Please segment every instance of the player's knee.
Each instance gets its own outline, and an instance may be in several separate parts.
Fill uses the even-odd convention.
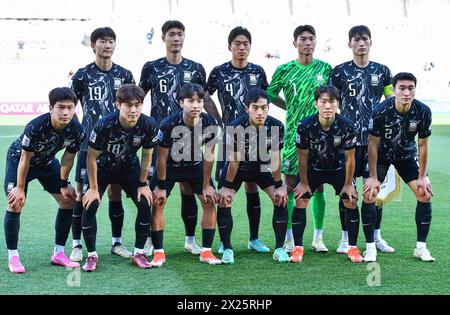
[[[298,199],[300,200],[295,200],[295,207],[300,208],[307,208],[307,207],[309,200],[307,199]]]
[[[58,205],[60,209],[73,209],[75,203],[72,199],[68,200],[65,200],[61,199],[58,201]]]
[[[220,207],[223,208],[230,208],[232,204],[232,202],[228,200],[221,200],[219,204]]]
[[[353,210],[353,209],[356,210],[357,208],[357,202],[354,198],[352,201],[347,200],[343,200],[343,203],[346,208]]]
[[[21,213],[24,205],[18,205],[14,207],[13,208],[11,204],[8,204],[8,208],[7,210],[8,212],[17,213]]]
[[[426,195],[424,191],[422,189],[418,189],[420,190],[416,193],[416,197],[419,202],[426,203],[430,203],[432,198],[431,194]]]
[[[180,193],[184,195],[193,195],[193,193],[192,189],[190,185],[186,183],[180,183],[179,188],[180,186]]]
[[[254,193],[258,192],[258,187],[256,183],[257,182],[245,182],[245,189],[246,193]]]
[[[108,195],[109,201],[115,202],[120,201],[121,201],[122,197],[122,189],[120,185],[110,185],[108,189]]]
[[[364,203],[370,204],[375,202],[375,198],[371,197],[371,194],[370,196],[369,192],[365,193],[364,192],[363,199]]]

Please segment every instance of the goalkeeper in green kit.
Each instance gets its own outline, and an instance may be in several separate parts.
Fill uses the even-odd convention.
[[[298,172],[297,151],[295,141],[297,126],[300,120],[317,112],[314,103],[314,92],[318,86],[328,84],[332,67],[326,62],[313,58],[316,42],[316,31],[311,25],[300,25],[295,29],[293,45],[298,51],[298,58],[278,67],[267,90],[273,104],[287,111],[285,126],[285,142],[282,153],[282,172],[285,176],[285,182],[288,194],[288,230],[286,234],[285,251],[290,252],[294,245],[293,240],[291,219],[294,205],[294,197],[293,190]],[[322,240],[322,232],[326,201],[322,185],[313,193],[312,204],[314,228],[314,236],[312,247],[318,252],[324,252],[328,251]],[[286,102],[278,96],[282,89]]]

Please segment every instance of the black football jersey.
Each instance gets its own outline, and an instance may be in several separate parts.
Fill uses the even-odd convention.
[[[347,118],[341,115],[337,114],[333,123],[328,131],[324,131],[320,123],[318,114],[304,118],[299,122],[297,130],[296,143],[297,148],[304,150],[309,150],[308,157],[308,169],[316,171],[336,171],[345,167],[345,150],[350,150],[356,147],[356,134],[352,122]]]
[[[185,58],[183,58],[181,63],[176,65],[170,64],[165,57],[153,61],[147,62],[143,67],[140,79],[139,86],[143,88],[145,92],[151,91],[151,116],[154,117],[158,124],[165,118],[175,113],[179,112],[181,108],[177,99],[177,93],[184,84],[189,82],[200,84],[206,90],[206,75],[204,67],[201,64]]]
[[[83,111],[83,118],[82,123],[88,136],[97,121],[110,114],[116,111],[116,91],[124,84],[134,84],[135,82],[132,73],[128,70],[114,63],[112,67],[108,72],[101,69],[94,62],[78,70],[71,79],[71,86],[81,104]],[[82,144],[81,151],[87,151],[88,141],[86,137],[86,141]]]
[[[201,113],[201,118],[199,124],[195,127],[189,127],[185,125],[183,118],[183,112],[181,111],[163,119],[161,123],[156,140],[159,147],[170,148],[167,164],[168,167],[184,167],[199,166],[203,159],[202,147],[209,142],[217,139],[219,131],[218,122],[213,118],[205,113]]]
[[[127,129],[123,128],[119,121],[119,111],[105,117],[98,121],[91,133],[89,137],[89,146],[98,151],[102,151],[98,159],[98,165],[104,170],[115,172],[123,171],[134,167],[139,161],[137,152],[140,148],[149,149],[154,147],[153,140],[157,133],[156,123],[154,119],[144,114],[141,115],[137,123],[133,128]]]
[[[12,143],[11,148],[15,152],[14,156],[20,157],[21,149],[31,152],[35,152],[30,161],[30,167],[36,167],[48,165],[54,158],[57,152],[64,149],[73,154],[79,150],[82,143],[86,137],[83,126],[77,121],[73,120],[62,130],[57,130],[52,127],[51,122],[51,117],[50,113],[46,113],[30,121],[26,126],[21,136]]]
[[[381,138],[378,150],[378,158],[387,160],[389,162],[412,159],[417,158],[417,145],[415,141],[416,134],[420,138],[428,138],[431,134],[431,127],[432,117],[430,107],[417,100],[413,100],[410,110],[404,116],[398,112],[395,106],[395,97],[376,105],[372,114],[372,119],[369,125],[369,131],[371,135]]]
[[[333,69],[330,79],[333,86],[337,87],[340,91],[340,104],[341,114],[353,121],[357,137],[357,146],[366,146],[368,143],[368,125],[372,113],[373,107],[381,101],[382,96],[391,94],[393,90],[391,83],[392,76],[391,72],[387,66],[374,62],[370,61],[367,67],[363,68],[356,65],[353,60],[337,66]]]
[[[222,111],[222,119],[225,125],[229,125],[233,121],[246,113],[246,108],[244,102],[244,98],[248,90],[252,88],[259,88],[266,90],[268,86],[267,78],[264,69],[260,66],[249,62],[246,67],[242,69],[235,68],[230,61],[214,68],[211,72],[208,79],[208,90],[211,96],[217,89],[218,93],[218,97]]]
[[[278,120],[271,116],[268,116],[263,126],[257,128],[251,125],[248,114],[243,115],[229,124],[231,125],[226,128],[226,134],[227,150],[233,150],[233,152],[240,152],[243,159],[239,164],[239,170],[248,171],[253,171],[257,172],[261,171],[261,166],[270,164],[271,160],[270,152],[274,151],[278,151],[283,148],[284,140],[284,125]]]

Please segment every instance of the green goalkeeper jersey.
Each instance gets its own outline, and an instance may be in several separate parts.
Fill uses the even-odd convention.
[[[276,99],[282,89],[286,102],[286,106],[285,141],[282,153],[282,173],[289,175],[297,175],[298,171],[297,169],[298,165],[295,141],[297,126],[300,120],[308,116],[315,114],[317,110],[314,105],[314,91],[320,86],[329,83],[329,79],[332,68],[328,63],[314,58],[312,63],[306,66],[299,64],[297,60],[291,61],[278,67],[273,76],[270,85],[267,90],[271,100]]]

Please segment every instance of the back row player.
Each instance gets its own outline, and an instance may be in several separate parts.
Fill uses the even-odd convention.
[[[123,84],[135,83],[132,72],[112,62],[112,57],[116,44],[116,35],[110,27],[102,27],[93,31],[90,38],[93,51],[95,55],[95,61],[80,69],[73,76],[70,84],[82,106],[83,112],[82,124],[87,135],[89,135],[97,121],[116,111],[116,93]],[[82,191],[83,181],[86,174],[86,162],[88,147],[88,137],[87,136],[79,151],[76,170],[76,183],[77,198],[73,211],[72,229],[73,247],[70,257],[73,261],[82,261],[83,257],[81,241],[81,219],[83,210],[82,205]],[[121,199],[122,188],[115,183],[108,186],[109,209],[112,231],[112,242],[111,253],[128,258],[133,255],[122,244],[121,235],[124,218],[124,211]]]
[[[248,62],[248,58],[251,48],[252,40],[251,33],[245,28],[239,26],[231,30],[228,37],[228,48],[232,55],[232,60],[216,67],[212,70],[208,79],[208,90],[211,95],[217,90],[222,112],[222,120],[225,126],[230,126],[235,119],[245,116],[247,107],[244,103],[244,99],[248,91],[252,88],[256,88],[267,89],[268,84],[265,72],[261,66]],[[249,221],[250,233],[248,248],[260,252],[268,252],[271,250],[261,242],[258,235],[261,212],[261,207],[260,198],[256,182],[245,182],[245,188],[247,200],[247,213]],[[219,157],[216,167],[216,180],[219,181],[224,164],[225,156],[225,140],[219,148]],[[219,250],[219,254],[222,254],[224,250],[222,241]]]
[[[183,57],[181,53],[183,47],[185,36],[185,27],[181,22],[174,20],[169,20],[162,25],[162,40],[166,46],[166,56],[153,61],[147,62],[142,68],[139,86],[147,93],[151,90],[151,116],[156,120],[158,127],[164,118],[181,111],[180,105],[177,99],[177,93],[186,82],[199,84],[205,91],[207,90],[206,75],[204,67],[199,63]],[[197,255],[201,254],[201,248],[195,241],[195,232],[198,214],[198,207],[196,202],[194,193],[189,185],[185,183],[180,183],[181,205],[181,215],[185,225],[186,239],[184,247],[186,251],[190,252]],[[204,94],[204,107],[207,113],[220,122],[220,117],[215,105],[208,93]],[[157,153],[153,154],[152,168],[149,175],[151,176],[156,167]],[[147,247],[151,244],[150,236],[147,241]]]
[[[370,29],[362,24],[351,28],[348,35],[349,40],[348,47],[352,49],[353,59],[337,66],[332,71],[330,80],[332,85],[339,89],[341,101],[341,114],[353,121],[357,136],[355,156],[356,164],[354,178],[362,177],[365,182],[369,175],[368,162],[368,152],[367,148],[369,135],[369,122],[371,118],[372,108],[379,103],[383,95],[387,98],[393,97],[393,87],[391,83],[391,72],[387,66],[369,60],[369,54],[372,43]],[[363,203],[361,209],[361,216],[363,224],[363,229],[367,240],[365,261],[376,261],[376,248],[383,252],[394,252],[395,250],[382,239],[380,227],[382,215],[382,207],[372,208]],[[340,204],[340,215],[342,230],[342,236],[337,253],[347,253],[349,249],[349,242],[347,228],[345,224],[345,208],[341,199]]]

